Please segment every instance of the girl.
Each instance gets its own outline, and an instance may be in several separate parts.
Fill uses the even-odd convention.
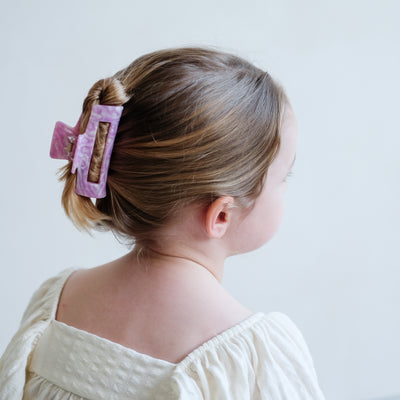
[[[75,129],[57,122],[51,149],[51,157],[69,159],[61,174],[65,184],[62,201],[66,213],[80,229],[107,229],[134,242],[133,250],[126,256],[97,268],[65,271],[44,283],[33,297],[25,313],[20,327],[0,362],[0,399],[218,399],[322,399],[311,357],[301,334],[289,318],[280,313],[253,313],[230,296],[221,285],[225,258],[253,250],[268,242],[278,227],[282,214],[286,177],[294,162],[296,141],[296,122],[290,104],[282,89],[268,74],[236,56],[202,48],[184,48],[156,52],[143,56],[111,78],[101,80],[92,87],[84,101],[82,114]]]

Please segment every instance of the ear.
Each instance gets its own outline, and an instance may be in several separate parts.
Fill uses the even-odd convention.
[[[232,212],[232,207],[234,203],[233,197],[229,196],[222,196],[217,199],[212,203],[208,207],[206,215],[206,229],[207,235],[211,238],[222,238],[226,232],[231,220]]]

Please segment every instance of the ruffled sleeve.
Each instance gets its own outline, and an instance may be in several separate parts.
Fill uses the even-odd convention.
[[[238,326],[225,332],[206,343],[188,356],[176,369],[174,378],[176,398],[183,400],[189,399],[250,400],[264,399],[273,400],[323,400],[324,396],[319,386],[312,359],[309,351],[301,333],[294,323],[285,314],[275,312],[267,315],[259,313]]]
[[[66,281],[74,269],[71,268],[63,271],[58,275],[44,282],[41,286],[34,294],[23,316],[21,324],[19,329],[12,339],[0,360],[0,400],[13,400],[22,399],[26,375],[26,367],[28,363],[30,355],[41,335],[49,324],[51,320],[55,318],[58,302],[62,289]]]

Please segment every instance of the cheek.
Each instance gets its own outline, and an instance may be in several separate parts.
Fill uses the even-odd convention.
[[[273,190],[265,200],[263,207],[263,218],[259,222],[261,226],[262,223],[264,227],[260,226],[260,236],[262,237],[263,244],[270,240],[274,236],[278,229],[282,220],[283,215],[284,211],[284,195],[287,184],[286,182],[283,182]]]
[[[243,244],[247,247],[246,251],[254,250],[260,247],[270,240],[277,231],[281,222],[284,208],[283,195],[286,185],[278,189],[267,195],[263,195],[259,200],[245,222],[244,232],[246,230],[245,240]]]
[[[266,206],[264,213],[263,218],[259,220],[260,241],[262,241],[261,245],[267,242],[274,236],[278,229],[282,219],[284,210],[283,197],[281,196],[276,196],[276,197],[270,200],[270,201]]]

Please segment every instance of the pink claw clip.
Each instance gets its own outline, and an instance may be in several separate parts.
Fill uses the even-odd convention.
[[[54,130],[50,152],[51,157],[57,159],[65,159],[73,162],[71,173],[75,173],[77,169],[76,193],[80,195],[92,198],[104,198],[106,195],[106,183],[112,150],[119,123],[123,108],[122,106],[116,106],[94,105],[87,125],[86,130],[83,134],[79,134],[80,119],[74,129],[61,122],[57,122]],[[99,179],[97,183],[88,181],[88,175],[96,137],[99,122],[109,122],[110,124],[106,139]]]

